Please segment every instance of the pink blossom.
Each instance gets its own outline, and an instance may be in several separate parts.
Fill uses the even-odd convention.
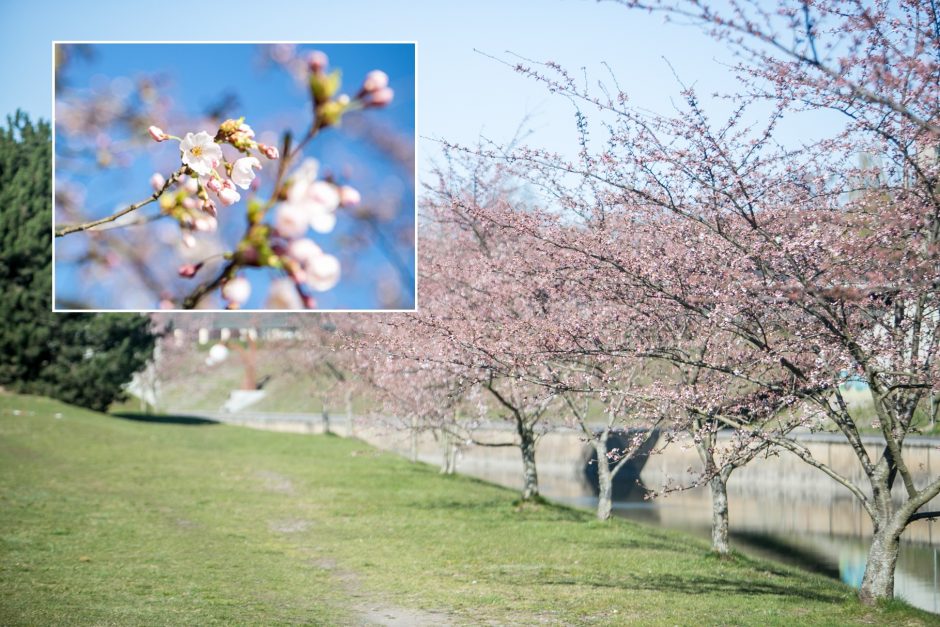
[[[325,291],[331,289],[340,279],[340,264],[337,258],[322,251],[312,240],[304,238],[291,242],[287,253],[298,262],[304,272],[304,279],[308,286],[317,291]]]
[[[230,180],[226,179],[222,184],[222,188],[218,195],[219,199],[224,206],[230,206],[239,201],[241,197],[234,185]]]
[[[235,305],[242,305],[248,301],[251,293],[251,286],[246,278],[238,276],[227,281],[222,288],[222,295],[224,299]]]
[[[393,100],[394,94],[393,89],[386,87],[371,93],[369,98],[365,103],[367,107],[382,107],[388,105]]]
[[[201,131],[197,133],[187,133],[180,143],[181,157],[182,163],[186,165],[199,176],[208,176],[218,165],[223,157],[221,148],[214,140],[212,135],[205,131]]]
[[[279,205],[275,214],[275,227],[278,233],[283,237],[291,239],[302,236],[307,230],[309,226],[309,217],[302,207],[295,204],[283,203]]]
[[[221,182],[218,178],[210,177],[205,184],[205,187],[212,192],[217,194],[221,192],[222,186]]]
[[[316,73],[320,73],[324,71],[328,65],[328,57],[323,51],[313,51],[308,55],[307,60],[308,65],[311,70]]]
[[[198,180],[189,176],[185,176],[180,179],[184,189],[187,193],[192,194],[196,194],[198,191]]]
[[[315,258],[310,266],[306,268],[307,274],[307,284],[313,289],[317,291],[327,291],[336,285],[340,278],[341,268],[339,260],[335,256],[324,253]]]
[[[178,272],[179,276],[185,278],[191,278],[195,276],[201,268],[203,264],[199,263],[200,264],[185,264],[179,267]]]
[[[268,293],[266,308],[271,309],[300,309],[304,308],[304,304],[293,281],[286,278],[280,278],[271,282]]]
[[[238,131],[239,133],[248,138],[254,138],[255,134],[252,128],[247,123],[243,123],[239,126]]]
[[[194,219],[193,225],[196,231],[205,232],[212,232],[217,230],[218,224],[217,218],[210,215],[205,216],[201,216]]]
[[[266,157],[271,160],[277,160],[279,157],[279,153],[278,149],[274,146],[259,143],[258,148],[262,153]]]
[[[361,195],[358,190],[350,186],[342,186],[339,191],[340,199],[340,205],[344,207],[350,207],[359,205],[361,201]]]
[[[368,73],[365,78],[361,89],[363,93],[372,93],[387,87],[389,82],[389,79],[386,73],[380,70],[373,70]]]
[[[214,218],[217,217],[217,208],[215,204],[212,200],[207,198],[203,201],[202,206],[202,211]]]
[[[293,182],[288,190],[287,199],[284,205],[294,207],[305,215],[309,226],[318,232],[323,233],[331,232],[335,226],[336,221],[335,212],[340,203],[340,194],[336,185],[323,181],[314,180],[317,174],[318,164],[315,160],[309,159],[302,163],[292,178]]]
[[[254,169],[263,169],[258,159],[254,157],[242,157],[235,161],[232,168],[231,179],[235,185],[244,189],[248,189],[255,177]]]
[[[171,139],[163,130],[156,126],[151,126],[148,128],[148,132],[153,140],[157,142],[162,142]]]
[[[318,256],[323,254],[322,249],[318,246],[309,238],[297,239],[291,242],[288,247],[288,254],[300,263],[302,267],[306,267]]]
[[[158,172],[153,174],[150,180],[150,183],[155,192],[162,190],[166,182],[165,178]]]

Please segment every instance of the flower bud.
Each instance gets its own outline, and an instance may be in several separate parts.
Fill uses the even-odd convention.
[[[315,73],[322,73],[328,65],[328,57],[323,51],[313,51],[308,55],[307,60],[308,65],[311,71]]]
[[[150,183],[155,192],[161,191],[166,183],[165,178],[159,173],[154,173],[150,179]]]
[[[359,191],[350,186],[343,186],[339,188],[340,206],[347,207],[357,206],[361,201],[361,195]]]
[[[238,128],[237,131],[244,136],[248,138],[252,138],[256,135],[253,130],[249,125],[245,123],[241,123]]]
[[[274,146],[259,143],[258,147],[264,156],[271,160],[275,160],[279,158],[279,153],[278,149]]]
[[[221,190],[222,186],[221,182],[216,178],[212,177],[206,182],[205,187],[214,193],[218,194]]]
[[[240,200],[240,195],[235,188],[233,183],[226,179],[223,183],[222,188],[218,195],[223,206],[231,206]]]
[[[388,105],[393,100],[394,92],[391,88],[386,87],[371,93],[369,100],[365,103],[367,107],[382,107]]]
[[[347,107],[339,101],[333,100],[324,103],[317,108],[317,116],[318,122],[321,127],[327,127],[336,125],[340,120]]]
[[[191,177],[187,177],[183,185],[186,192],[190,194],[194,194],[198,193],[199,189],[198,179]]]
[[[306,295],[303,298],[303,304],[306,309],[316,309],[317,303],[315,299],[312,296]]]
[[[205,232],[212,232],[216,230],[218,226],[218,223],[216,218],[212,216],[201,216],[194,219],[194,227],[196,231]]]
[[[371,93],[385,88],[388,86],[389,80],[387,74],[380,70],[373,70],[368,73],[365,78],[361,89],[363,93]]]
[[[316,105],[321,105],[331,100],[339,90],[341,82],[341,72],[337,70],[329,74],[315,73],[310,76],[310,87]]]
[[[153,140],[157,142],[162,142],[171,139],[163,130],[156,126],[151,126],[148,128],[148,132]]]
[[[202,211],[214,218],[218,217],[217,216],[217,208],[214,202],[210,199],[205,199],[202,204]]]
[[[226,282],[222,288],[222,295],[224,299],[235,305],[242,305],[248,301],[251,293],[251,286],[246,278],[238,276]]]
[[[201,268],[203,264],[199,263],[197,264],[185,264],[179,267],[178,272],[179,276],[183,278],[191,278],[195,276]]]

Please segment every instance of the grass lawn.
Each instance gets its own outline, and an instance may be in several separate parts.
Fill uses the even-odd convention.
[[[396,624],[823,624],[932,624],[937,618],[899,603],[876,609],[859,606],[851,589],[825,578],[742,557],[721,561],[710,556],[703,541],[621,520],[598,524],[589,512],[548,505],[518,508],[512,491],[467,478],[439,476],[436,469],[379,452],[358,441],[334,437],[280,434],[167,418],[162,422],[140,422],[89,412],[34,397],[0,396],[0,625],[75,624],[353,624],[392,622]]]

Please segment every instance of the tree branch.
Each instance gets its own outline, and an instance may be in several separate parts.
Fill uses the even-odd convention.
[[[115,221],[119,218],[145,206],[155,201],[184,173],[186,166],[182,166],[168,178],[162,187],[145,200],[133,204],[107,217],[75,225],[66,225],[56,230],[55,236],[59,237],[76,232],[90,230],[97,226]]]

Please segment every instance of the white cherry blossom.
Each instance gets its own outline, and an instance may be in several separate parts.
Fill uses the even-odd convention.
[[[222,151],[220,146],[215,142],[210,134],[203,130],[195,134],[187,133],[180,143],[180,148],[182,155],[182,163],[188,166],[199,176],[206,176],[222,162]]]
[[[260,161],[254,157],[242,157],[234,162],[231,175],[231,180],[239,187],[247,190],[250,186],[255,177],[254,169],[262,169]]]

